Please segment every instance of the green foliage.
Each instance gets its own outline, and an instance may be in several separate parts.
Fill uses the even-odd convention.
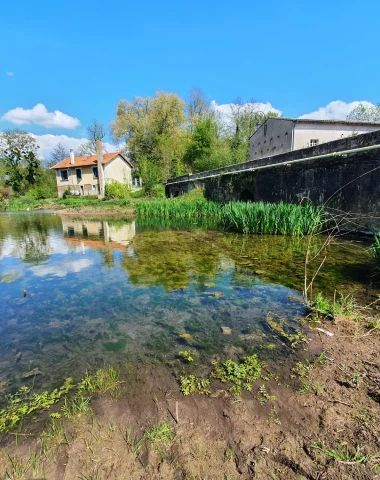
[[[168,423],[164,422],[157,425],[149,428],[144,432],[143,436],[140,441],[136,445],[136,449],[139,454],[142,447],[145,443],[151,444],[156,450],[160,455],[162,461],[166,459],[168,455],[166,448],[170,443],[172,443],[175,437],[175,433],[172,427]]]
[[[223,207],[222,212],[221,221],[225,229],[243,233],[266,234],[299,235],[307,235],[321,230],[324,220],[323,208],[316,207],[309,203],[304,205],[292,204],[288,204],[281,202],[276,204],[260,202],[251,203],[235,202],[231,202]]]
[[[88,371],[77,387],[78,391],[82,394],[91,394],[102,393],[110,392],[113,397],[117,398],[119,394],[119,388],[121,383],[119,379],[119,372],[112,367],[107,368],[109,369],[101,369],[97,370],[95,374],[91,376]]]
[[[209,386],[210,384],[210,380],[205,378],[198,378],[193,375],[186,376],[188,377],[182,376],[180,378],[181,390],[184,395],[203,394],[207,395],[210,394]]]
[[[255,354],[250,356],[245,357],[242,363],[237,363],[229,359],[224,362],[221,365],[216,361],[211,362],[215,369],[211,373],[211,377],[218,379],[224,383],[232,383],[230,389],[230,393],[236,396],[240,396],[242,389],[252,392],[252,382],[253,382],[259,379],[265,379],[266,377],[263,373],[263,371],[265,364],[259,361],[257,355]]]
[[[66,398],[64,399],[64,403],[61,409],[63,414],[65,418],[72,419],[78,417],[82,415],[90,415],[92,411],[90,405],[91,398],[78,393],[70,400]]]
[[[380,121],[380,104],[370,106],[360,103],[351,111],[347,117],[347,119],[352,120],[365,121],[376,122]]]
[[[311,311],[325,318],[335,319],[340,316],[343,317],[348,317],[352,316],[355,312],[355,306],[353,298],[349,295],[345,296],[341,294],[338,300],[331,301],[325,297],[319,292],[310,306]]]
[[[324,444],[313,443],[311,446],[314,449],[338,462],[350,464],[367,464],[371,463],[372,465],[379,466],[380,464],[380,454],[378,453],[375,454],[363,453],[362,449],[350,449],[348,445],[343,444],[337,448],[326,448]]]
[[[138,216],[145,217],[178,218],[189,218],[210,217],[217,218],[219,222],[225,229],[245,233],[268,234],[303,235],[318,231],[322,228],[324,215],[321,207],[315,207],[310,204],[302,205],[286,204],[282,203],[274,204],[260,202],[255,203],[232,202],[225,205],[201,199],[192,200],[185,197],[154,202],[139,202],[136,206],[136,212]]]
[[[138,216],[145,217],[177,218],[188,218],[201,217],[220,216],[220,212],[221,208],[220,204],[204,200],[186,201],[182,201],[179,199],[174,200],[168,200],[145,202],[140,202],[136,204],[136,212]]]
[[[259,387],[259,390],[257,395],[257,399],[258,399],[260,404],[263,404],[268,403],[268,402],[277,400],[277,397],[273,395],[270,395],[267,391],[265,384],[263,384],[263,385]]]
[[[106,184],[105,189],[105,197],[109,199],[124,199],[129,197],[131,190],[128,184],[123,184],[117,181],[113,180],[110,183]]]
[[[0,411],[0,432],[2,433],[13,432],[21,427],[25,419],[37,411],[47,410],[56,403],[71,390],[74,388],[71,378],[68,378],[63,385],[59,389],[55,389],[51,392],[45,391],[39,394],[32,392],[30,388],[25,386],[21,387],[15,395],[9,395],[7,403]]]
[[[380,272],[380,234],[374,234],[374,243],[370,250],[377,270],[377,272]]]
[[[34,137],[30,134],[17,129],[3,131],[0,135],[0,157],[2,160],[3,172],[5,175],[5,184],[12,187],[13,191],[20,194],[24,193],[37,182],[40,166],[40,162],[37,156],[37,145]]]
[[[178,355],[185,360],[190,363],[194,361],[193,354],[193,352],[189,350],[187,351],[179,351]]]

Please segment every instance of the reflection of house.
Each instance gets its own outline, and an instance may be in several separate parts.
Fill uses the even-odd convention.
[[[97,161],[96,155],[74,157],[74,153],[70,152],[71,157],[65,159],[52,167],[56,172],[56,176],[58,196],[62,197],[63,193],[68,190],[73,193],[86,196],[99,194],[99,181]],[[103,175],[105,184],[115,181],[132,186],[132,178],[131,173],[133,166],[127,158],[120,152],[108,153],[103,155]]]
[[[367,133],[373,131],[380,130],[380,122],[376,122],[345,120],[323,120],[301,119],[275,118],[268,118],[253,134],[250,139],[250,160],[255,160],[260,158],[272,156],[291,151],[314,146],[353,135]]]
[[[69,243],[81,246],[85,246],[91,248],[105,248],[109,245],[113,249],[126,251],[129,244],[135,235],[135,222],[113,225],[106,221],[96,221],[78,220],[62,217],[62,224],[65,240]]]

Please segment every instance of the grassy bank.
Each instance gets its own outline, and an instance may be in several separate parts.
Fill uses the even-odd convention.
[[[310,204],[300,205],[280,203],[274,204],[261,202],[253,203],[231,202],[224,205],[204,200],[159,200],[161,201],[141,202],[135,205],[137,215],[141,217],[172,218],[188,219],[209,217],[218,220],[219,225],[228,230],[243,233],[268,234],[301,235],[321,230],[324,220],[323,209]]]

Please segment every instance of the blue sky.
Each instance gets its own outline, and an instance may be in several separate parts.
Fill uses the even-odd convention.
[[[374,0],[358,3],[351,0],[322,0],[315,2],[296,0],[286,2],[278,0],[227,2],[213,0],[185,2],[131,2],[112,0],[101,2],[83,0],[60,2],[37,0],[30,2],[24,0],[20,3],[7,2],[2,6],[0,32],[0,129],[18,126],[39,136],[53,135],[79,139],[84,137],[86,125],[95,117],[106,125],[114,118],[117,101],[122,98],[130,99],[135,95],[153,95],[156,89],[176,92],[184,98],[194,85],[203,89],[208,99],[219,105],[231,103],[236,97],[270,104],[285,116],[296,117],[307,114],[338,100],[345,103],[333,104],[328,116],[344,117],[347,109],[344,104],[356,101],[380,102],[378,85],[380,75],[378,21],[380,13],[380,1]],[[48,114],[57,111],[74,118],[77,122],[56,115],[53,124],[43,118],[38,122],[49,126],[35,124],[34,111],[28,114],[28,123],[14,124],[11,115],[3,116],[17,107],[28,111],[38,104],[45,105]]]

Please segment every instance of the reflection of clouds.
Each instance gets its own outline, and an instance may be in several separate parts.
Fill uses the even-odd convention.
[[[69,253],[78,251],[81,250],[77,247],[73,245],[67,244],[62,237],[55,236],[51,236],[53,237],[50,237],[50,243],[53,255],[54,254],[65,254],[65,255]]]
[[[7,257],[12,255],[12,252],[14,248],[14,244],[11,238],[8,237],[4,242],[1,248],[0,249],[0,259]]]
[[[29,268],[34,275],[41,277],[51,275],[58,277],[64,277],[70,273],[78,273],[94,264],[93,260],[83,258],[75,261],[68,262],[67,259],[63,261],[56,264],[50,265],[40,265]]]

